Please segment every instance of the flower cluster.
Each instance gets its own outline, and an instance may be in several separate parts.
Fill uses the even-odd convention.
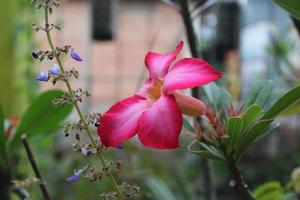
[[[36,80],[44,82],[48,82],[53,76],[54,82],[53,80],[54,85],[55,83],[60,76],[60,68],[58,64],[54,64],[49,70],[45,71],[41,71],[39,75],[36,78]],[[82,60],[78,54],[76,52],[74,48],[72,48],[71,53],[71,57],[75,60],[81,62]],[[32,54],[33,58],[42,60],[41,59],[40,57],[45,54],[43,52],[39,50],[40,51],[36,51],[32,52]],[[79,74],[78,73],[71,71],[72,72],[66,74],[68,75],[70,77],[74,74],[75,74],[74,76],[77,77],[76,74]],[[47,53],[48,57],[50,56]],[[46,52],[48,52],[47,50]]]

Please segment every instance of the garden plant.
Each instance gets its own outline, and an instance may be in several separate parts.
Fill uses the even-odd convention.
[[[75,65],[80,65],[85,58],[81,56],[80,51],[70,44],[58,44],[53,40],[52,33],[61,29],[60,25],[52,22],[51,17],[60,3],[56,0],[33,0],[32,5],[43,12],[43,19],[33,25],[34,30],[43,36],[49,47],[44,50],[32,50],[32,58],[39,63],[48,60],[53,64],[47,70],[42,72],[36,77],[36,81],[55,87],[57,83],[64,83],[66,90],[52,89],[42,93],[33,101],[21,118],[6,119],[4,113],[5,107],[0,107],[0,197],[4,200],[9,199],[10,192],[15,192],[20,199],[36,199],[31,196],[29,187],[36,184],[40,186],[42,197],[47,200],[54,199],[48,189],[49,184],[43,176],[35,156],[40,152],[34,152],[31,147],[31,139],[39,135],[45,135],[56,132],[63,132],[73,150],[89,160],[82,159],[85,163],[83,167],[70,172],[70,176],[65,178],[64,184],[75,184],[85,179],[101,188],[103,181],[109,181],[109,190],[102,192],[96,199],[114,200],[145,199],[142,194],[143,188],[136,183],[119,177],[125,172],[127,163],[116,160],[110,158],[111,151],[118,151],[124,147],[124,142],[130,143],[132,137],[137,136],[144,149],[148,148],[158,154],[162,151],[181,148],[193,156],[215,161],[222,163],[222,170],[229,172],[231,177],[227,180],[228,187],[232,187],[239,199],[249,200],[260,199],[292,199],[299,198],[299,172],[295,171],[290,185],[284,189],[274,183],[268,183],[255,190],[248,185],[240,167],[245,152],[258,141],[262,140],[280,126],[277,119],[281,114],[297,111],[300,98],[300,85],[294,81],[292,87],[271,102],[273,89],[275,85],[273,81],[267,80],[254,83],[246,98],[237,104],[226,89],[221,86],[224,75],[213,66],[198,56],[197,45],[189,11],[186,6],[187,1],[181,0],[178,5],[180,7],[185,25],[188,42],[179,41],[174,49],[164,53],[148,52],[145,56],[145,66],[148,71],[148,76],[143,86],[133,95],[113,104],[109,110],[101,114],[97,112],[87,114],[83,112],[81,103],[91,96],[90,92],[73,86],[71,82],[81,77],[76,67],[70,70],[63,65],[62,59],[73,59]],[[16,169],[9,166],[18,165],[14,160],[18,157],[23,146],[36,177],[18,180]],[[292,6],[300,6],[298,1],[274,0],[289,12],[295,20],[300,20],[300,10],[295,10]],[[176,60],[181,52],[183,46],[189,46],[193,56]],[[72,111],[76,113],[77,121],[64,122]],[[181,145],[178,138],[186,136],[187,144]],[[187,89],[193,89],[193,96],[183,91]],[[87,193],[90,188],[84,188]]]

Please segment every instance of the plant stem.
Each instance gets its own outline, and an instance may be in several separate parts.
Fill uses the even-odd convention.
[[[234,161],[232,161],[228,163],[228,168],[231,174],[233,180],[232,181],[230,184],[234,189],[236,193],[240,196],[241,199],[246,200],[255,200],[255,199],[252,194],[251,191],[248,186],[243,179],[239,168]]]
[[[46,184],[43,178],[35,161],[33,154],[31,150],[28,142],[26,138],[26,135],[22,135],[21,138],[22,142],[27,154],[28,158],[36,176],[39,180],[39,185],[43,195],[45,199],[46,200],[51,200],[51,198],[47,189]]]
[[[95,149],[98,149],[98,147],[93,138],[90,130],[82,112],[77,102],[75,102],[74,105],[82,123],[84,124],[84,128],[91,142],[91,143]],[[45,8],[45,24],[47,39],[50,46],[53,51],[55,51],[55,48],[53,43],[52,40],[49,28],[48,10],[49,9]],[[115,190],[118,194],[119,198],[124,199],[125,199],[123,194],[119,188],[117,183],[113,175],[110,172],[109,177]],[[65,73],[65,70],[61,61],[58,55],[56,54],[55,53],[55,58],[59,66],[62,73]],[[73,89],[72,88],[70,84],[69,80],[65,80],[66,85],[69,93],[72,98],[74,97]],[[106,168],[107,166],[105,162],[105,160],[101,152],[101,150],[97,155],[103,167]]]
[[[231,175],[232,179],[230,182],[230,186],[232,186],[236,193],[239,195],[240,199],[245,200],[256,200],[253,196],[251,191],[248,186],[245,182],[236,161],[232,156],[228,154],[224,146],[219,140],[219,143],[220,147],[224,154],[225,158],[227,162],[228,169]]]

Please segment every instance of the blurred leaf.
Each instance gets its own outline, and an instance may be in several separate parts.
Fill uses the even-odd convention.
[[[250,127],[255,120],[259,117],[262,112],[262,108],[258,105],[252,104],[254,105],[249,106],[246,111],[243,115],[242,117],[244,121],[242,129],[242,131],[246,131],[246,129]]]
[[[264,131],[267,127],[273,120],[271,119],[264,119],[266,120],[261,120],[253,124],[243,136],[239,145],[239,149],[238,154],[240,154],[245,150],[253,143],[257,140],[257,138],[261,136],[264,132]]]
[[[280,116],[286,116],[284,117],[292,116],[296,114],[300,113],[300,103],[296,103],[296,104],[288,108],[281,113],[280,112]]]
[[[264,81],[259,81],[254,84],[250,89],[248,97],[248,102],[245,104],[248,106],[254,104],[258,105],[262,107],[266,104],[270,97],[272,93],[273,89],[275,85],[274,81],[268,80],[262,80]]]
[[[300,1],[298,0],[272,0],[276,3],[281,7],[287,11],[291,15],[297,19],[300,20]]]
[[[211,83],[207,85],[206,85],[203,87],[209,102],[208,103],[212,105],[215,111],[217,111],[220,113],[222,113],[222,116],[220,117],[227,118],[227,116],[223,116],[227,113],[223,111],[228,109],[227,108],[231,103],[232,99],[231,96],[228,91],[223,88],[219,87],[216,83]]]
[[[213,146],[205,144],[201,142],[197,143],[202,147],[202,150],[190,150],[192,153],[205,158],[215,159],[223,161],[225,160],[223,153]]]
[[[176,200],[176,199],[172,192],[169,188],[161,179],[155,177],[151,177],[146,179],[146,184],[151,191],[154,196],[153,200],[154,199],[165,200]]]
[[[285,194],[281,197],[281,200],[295,200],[297,198],[294,193],[290,193],[292,192]]]
[[[298,86],[290,90],[278,99],[271,107],[263,116],[262,119],[272,119],[275,117],[280,113],[288,108],[292,105],[296,103],[300,98],[300,86]]]
[[[255,198],[258,200],[280,200],[282,195],[282,188],[280,182],[274,181],[270,182],[268,182],[261,185],[256,188],[255,187],[254,194],[253,192]]]
[[[243,124],[243,119],[242,119],[238,117],[231,117],[233,118],[229,118],[229,119],[227,122],[226,131],[226,135],[229,137],[224,139],[226,147],[229,153],[231,153],[237,146],[240,141],[241,137],[242,130]]]
[[[5,135],[4,124],[5,116],[4,118],[4,113],[2,108],[2,104],[0,102],[0,166],[3,165],[6,160],[6,155],[5,146],[6,140]]]
[[[257,137],[256,141],[259,140],[259,139],[264,137],[271,133],[274,129],[278,128],[280,124],[279,122],[273,122],[268,126],[267,126],[265,130],[258,136],[260,137]]]
[[[183,118],[183,127],[193,133],[195,133],[195,131],[193,127],[188,120],[184,117]]]
[[[213,154],[208,151],[204,150],[200,150],[198,151],[191,151],[192,153],[201,157],[211,159],[219,160],[224,161],[224,158],[220,157],[217,155]]]
[[[71,113],[73,106],[71,105],[64,105],[63,107],[59,106],[54,106],[52,102],[54,98],[58,98],[62,96],[64,92],[59,90],[50,90],[43,93],[38,96],[29,107],[22,117],[20,124],[17,129],[12,139],[9,144],[9,149],[10,151],[15,149],[16,145],[20,144],[20,136],[26,132],[27,137],[29,138],[39,134],[45,134],[56,131],[61,126],[64,119]]]

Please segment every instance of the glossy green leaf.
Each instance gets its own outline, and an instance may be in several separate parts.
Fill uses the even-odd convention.
[[[146,184],[151,191],[154,197],[154,199],[165,200],[176,200],[175,196],[174,196],[172,191],[170,189],[165,182],[163,182],[160,178],[152,177],[151,177],[146,179]]]
[[[291,15],[297,19],[300,20],[300,1],[298,0],[272,0],[275,2],[281,7],[287,11]]]
[[[228,138],[225,138],[224,141],[228,152],[230,152],[230,153],[235,150],[241,138],[241,136],[243,124],[244,123],[242,118],[236,117],[232,117],[227,121],[226,132],[226,136],[227,134]]]
[[[246,104],[248,106],[254,104],[258,105],[262,107],[266,104],[270,97],[272,93],[273,89],[275,85],[274,81],[268,80],[262,80],[264,81],[259,81],[253,85],[250,89],[247,99],[248,100]]]
[[[5,134],[4,125],[4,121],[5,119],[4,114],[1,103],[0,104],[0,166],[2,166],[6,160],[6,154],[5,147],[6,149],[5,145],[6,141]]]
[[[262,119],[272,119],[276,117],[279,114],[300,100],[300,86],[298,86],[290,90],[278,99],[271,107],[263,116]]]
[[[49,90],[39,95],[32,103],[22,117],[19,125],[14,135],[14,136],[9,144],[9,149],[11,150],[15,149],[16,145],[20,144],[20,136],[26,132],[27,137],[29,138],[39,134],[47,134],[56,131],[60,127],[67,116],[71,113],[73,106],[71,105],[58,106],[54,106],[52,102],[54,98],[62,97],[64,91],[56,90]]]
[[[253,143],[257,140],[257,138],[261,136],[264,132],[265,129],[270,125],[273,120],[271,119],[264,119],[266,120],[261,120],[253,124],[243,136],[239,145],[239,149],[238,154],[240,154],[245,150]]]
[[[243,114],[242,118],[244,122],[243,124],[242,131],[246,131],[255,121],[262,113],[262,108],[258,105],[254,105],[256,104],[249,106],[244,114]]]

